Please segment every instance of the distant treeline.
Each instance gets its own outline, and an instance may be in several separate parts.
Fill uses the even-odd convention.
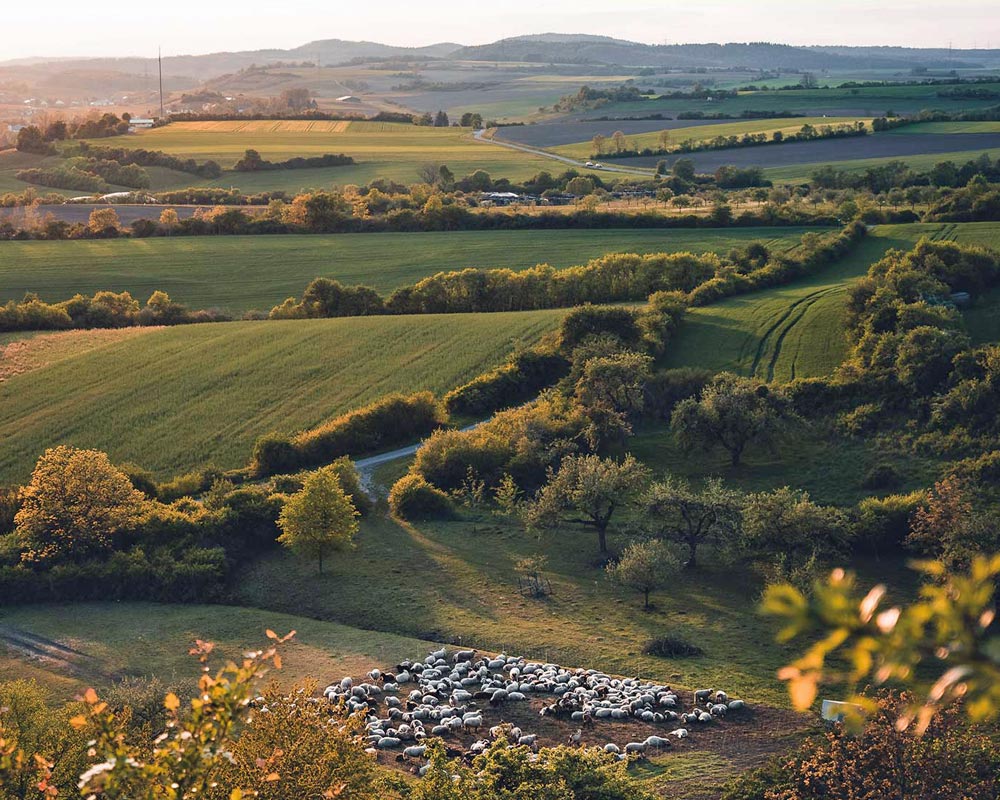
[[[139,148],[129,148],[92,145],[86,142],[80,142],[68,154],[77,153],[84,156],[117,162],[122,165],[132,164],[144,167],[161,167],[191,174],[204,178],[213,179],[221,176],[222,170],[217,162],[210,160],[200,163],[192,159],[182,159],[162,151]]]
[[[745,133],[741,135],[717,136],[710,139],[699,140],[689,139],[669,147],[635,149],[631,148],[593,154],[591,158],[609,157],[620,158],[643,157],[770,145],[801,141],[807,141],[865,136],[869,132],[864,122],[846,124],[814,126],[810,124],[803,125],[799,131],[787,134],[780,130],[774,131],[770,136],[765,132]]]
[[[265,160],[260,156],[259,152],[253,149],[247,149],[241,159],[234,165],[233,170],[240,172],[252,172],[274,170],[332,167],[350,165],[355,163],[353,158],[344,154],[326,154],[316,157],[296,157],[280,162],[273,162]]]
[[[115,160],[80,157],[74,157],[48,168],[35,168],[20,170],[15,174],[17,179],[33,184],[57,188],[106,193],[112,190],[112,185],[138,189],[149,188],[150,179],[146,170],[135,164],[122,164]]]
[[[318,120],[335,121],[362,121],[385,122],[409,124],[415,122],[415,115],[406,113],[383,111],[369,117],[359,113],[334,113],[315,110],[298,111],[258,113],[231,113],[189,112],[173,113],[170,117],[170,122],[209,121],[224,121],[293,120],[314,121]]]
[[[290,298],[270,312],[269,319],[293,319],[394,314],[472,313],[522,311],[642,300],[657,292],[682,292],[692,305],[703,305],[722,297],[784,283],[841,258],[867,234],[864,223],[854,223],[830,238],[808,233],[803,239],[799,256],[773,256],[761,241],[733,251],[725,260],[713,253],[610,254],[594,259],[585,265],[558,269],[544,263],[522,271],[507,269],[471,269],[437,273],[410,286],[397,289],[385,300],[367,286],[345,286],[332,279],[318,278],[311,282],[300,299]]]

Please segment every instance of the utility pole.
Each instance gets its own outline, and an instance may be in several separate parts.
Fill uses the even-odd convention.
[[[163,92],[162,54],[161,48],[158,47],[158,59],[159,81],[160,118],[162,119],[165,115],[164,109]]]

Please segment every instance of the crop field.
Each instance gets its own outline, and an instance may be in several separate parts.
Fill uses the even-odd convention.
[[[868,169],[884,166],[894,161],[903,160],[914,171],[928,171],[941,162],[950,161],[959,164],[975,159],[984,154],[993,159],[1000,158],[1000,146],[991,148],[915,154],[902,157],[859,158],[841,161],[822,161],[778,167],[765,168],[765,176],[776,183],[807,183],[819,167],[826,166],[853,173],[863,172]],[[960,141],[960,135],[955,134],[952,138]]]
[[[709,140],[719,136],[740,136],[744,134],[766,133],[770,137],[776,130],[786,135],[794,134],[807,124],[817,127],[824,125],[854,124],[859,121],[869,124],[871,120],[852,117],[824,117],[820,116],[789,119],[726,121],[700,124],[678,129],[662,128],[629,136],[628,147],[636,149],[658,149],[660,145],[660,132],[665,130],[671,132],[667,147],[675,146],[685,141],[698,141]],[[592,141],[587,140],[552,148],[555,152],[577,158],[589,158],[594,152]],[[622,128],[613,128],[615,123],[606,123],[612,127],[611,133]],[[701,154],[683,154],[694,158]],[[609,138],[611,134],[603,134]]]
[[[1000,133],[934,134],[903,136],[880,133],[861,137],[853,137],[705,151],[669,156],[668,163],[679,157],[692,160],[699,172],[712,172],[724,165],[743,167],[755,166],[775,170],[767,175],[773,179],[784,179],[805,171],[806,167],[796,169],[796,165],[808,165],[808,173],[826,163],[861,165],[875,159],[907,161],[913,165],[919,159],[930,159],[932,164],[944,160],[969,160],[984,152],[1000,150]],[[654,166],[663,156],[640,157],[616,160],[606,155],[606,162],[634,166]]]
[[[0,302],[19,298],[30,290],[50,301],[65,300],[77,292],[90,294],[99,290],[129,291],[143,303],[155,289],[166,291],[175,300],[197,308],[220,307],[239,312],[254,308],[266,310],[290,296],[299,296],[309,281],[318,276],[336,278],[346,284],[368,284],[384,294],[439,271],[472,267],[526,268],[544,262],[560,268],[580,264],[609,252],[712,251],[721,253],[758,237],[780,252],[796,245],[806,228],[758,228],[714,230],[585,230],[449,232],[235,237],[173,237],[144,239],[0,242]]]
[[[874,87],[801,89],[774,91],[741,92],[737,97],[708,100],[696,100],[687,98],[613,103],[601,107],[599,114],[613,116],[647,115],[657,113],[675,117],[679,113],[697,111],[738,115],[745,110],[760,111],[789,111],[815,116],[820,115],[870,117],[882,116],[891,111],[901,114],[915,113],[927,108],[951,111],[988,107],[997,104],[993,99],[973,100],[938,96],[939,87],[927,86],[887,85]],[[983,88],[995,91],[1000,88],[1000,84],[983,84]],[[594,116],[594,112],[578,113],[579,116]]]
[[[861,275],[890,248],[908,249],[922,236],[984,246],[1000,246],[1000,225],[994,223],[878,225],[856,251],[841,261],[809,278],[784,286],[726,299],[718,303],[690,310],[664,358],[668,367],[695,366],[721,371],[726,370],[778,381],[829,374],[842,362],[847,353],[847,343],[844,337],[844,299],[847,286]]]
[[[564,311],[497,313],[204,324],[161,329],[64,358],[0,382],[0,481],[23,481],[42,450],[61,443],[107,451],[114,462],[137,462],[163,478],[209,464],[225,469],[245,465],[257,438],[270,431],[293,433],[392,393],[430,390],[441,393],[500,363],[518,343],[530,344],[557,325]]]
[[[596,133],[610,138],[617,129],[630,136],[639,136],[664,130],[679,131],[674,135],[679,141],[685,137],[685,130],[691,128],[705,128],[716,124],[723,125],[732,122],[727,120],[662,120],[550,121],[527,125],[502,127],[497,129],[496,138],[540,148],[557,149],[591,140]]]
[[[458,177],[482,168],[497,177],[524,178],[551,167],[544,158],[474,140],[469,129],[424,127],[404,124],[365,122],[342,123],[302,121],[258,121],[254,122],[183,122],[136,133],[133,137],[117,141],[123,146],[160,150],[180,156],[204,160],[213,159],[229,170],[248,148],[257,149],[266,160],[279,161],[298,156],[318,156],[329,153],[342,153],[352,156],[357,163],[353,165],[319,169],[281,170],[253,173],[227,173],[211,184],[225,187],[234,186],[248,192],[268,188],[292,191],[305,187],[369,182],[376,178],[386,178],[407,183],[417,182],[419,168],[426,163],[446,164]]]

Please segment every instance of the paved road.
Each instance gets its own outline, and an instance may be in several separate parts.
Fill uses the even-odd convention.
[[[477,130],[474,134],[474,139],[481,143],[494,145],[523,152],[554,160],[576,168],[587,169],[585,162],[537,148],[504,140],[483,138],[485,130]],[[638,175],[648,178],[653,174],[651,169],[637,169],[615,166],[604,165],[599,171]]]

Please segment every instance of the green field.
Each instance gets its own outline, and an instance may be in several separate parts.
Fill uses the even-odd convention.
[[[474,140],[469,129],[424,127],[402,124],[365,122],[248,121],[244,122],[183,122],[137,133],[129,138],[114,141],[119,146],[160,150],[187,158],[215,160],[228,170],[240,159],[247,148],[257,149],[266,160],[279,161],[296,156],[317,156],[329,153],[342,153],[352,156],[357,163],[349,166],[321,169],[285,170],[251,173],[229,172],[209,184],[226,187],[235,186],[247,192],[265,189],[295,191],[301,188],[366,183],[376,178],[387,178],[408,184],[417,182],[419,168],[426,163],[445,164],[459,177],[481,168],[494,176],[522,179],[553,167],[548,159]],[[193,177],[190,182],[204,184]]]
[[[982,150],[971,150],[946,153],[925,154],[863,159],[829,162],[817,162],[764,169],[765,176],[775,183],[787,183],[791,184],[808,183],[815,172],[821,167],[828,166],[850,173],[857,173],[886,165],[892,162],[903,161],[914,171],[928,171],[940,162],[951,161],[957,164],[963,164],[985,154],[994,160],[1000,158],[1000,148],[987,148]]]
[[[165,290],[174,299],[195,308],[219,307],[239,312],[254,308],[266,310],[290,296],[299,296],[309,281],[318,276],[336,278],[346,284],[367,284],[384,294],[437,272],[468,267],[526,268],[544,262],[560,268],[580,264],[609,252],[708,251],[723,253],[736,246],[761,237],[772,249],[783,250],[795,246],[806,228],[716,230],[564,230],[219,237],[190,237],[106,240],[0,242],[0,302],[20,298],[30,290],[50,301],[65,300],[77,292],[89,294],[99,290],[129,291],[143,303],[154,290]]]
[[[697,366],[719,371],[727,370],[771,380],[787,381],[794,378],[830,374],[847,354],[847,343],[844,337],[844,293],[851,282],[866,273],[869,266],[891,248],[909,249],[919,238],[952,239],[968,244],[1000,247],[1000,223],[972,223],[966,224],[879,225],[860,246],[846,258],[812,277],[787,285],[727,299],[711,305],[692,309],[668,349],[664,362],[670,367]]]
[[[798,89],[774,91],[741,92],[737,97],[708,100],[696,100],[687,98],[614,103],[601,107],[600,114],[612,116],[641,115],[659,113],[676,117],[680,112],[702,111],[707,114],[724,113],[737,115],[746,110],[761,111],[788,111],[811,115],[849,116],[868,117],[885,115],[889,110],[901,114],[915,113],[925,109],[937,109],[950,112],[994,106],[997,101],[989,99],[975,100],[938,97],[939,87],[931,85],[888,85],[875,87]],[[998,90],[1000,84],[984,84],[984,88]]]
[[[744,134],[765,133],[769,136],[777,130],[786,135],[794,134],[807,124],[815,126],[827,125],[852,124],[860,120],[867,123],[871,120],[854,117],[825,117],[819,116],[789,119],[748,120],[696,126],[668,131],[670,136],[667,146],[672,147],[686,141],[699,141],[710,140],[720,136],[740,136]],[[660,132],[626,135],[628,146],[635,149],[660,149]],[[578,158],[589,158],[594,152],[592,141],[588,141],[550,148],[554,152]],[[606,149],[612,148],[612,144],[609,140],[606,145]]]
[[[291,433],[394,392],[445,391],[500,363],[519,342],[530,344],[556,326],[564,311],[468,315],[436,315],[194,325],[158,330],[52,362],[0,383],[0,482],[24,480],[43,449],[62,443],[105,450],[115,462],[135,462],[165,477],[208,464],[227,469],[246,465],[256,438],[272,430]]]
[[[1000,132],[1000,121],[956,121],[954,122],[930,122],[917,125],[909,125],[887,132],[891,135],[947,134],[966,133],[993,133]]]

